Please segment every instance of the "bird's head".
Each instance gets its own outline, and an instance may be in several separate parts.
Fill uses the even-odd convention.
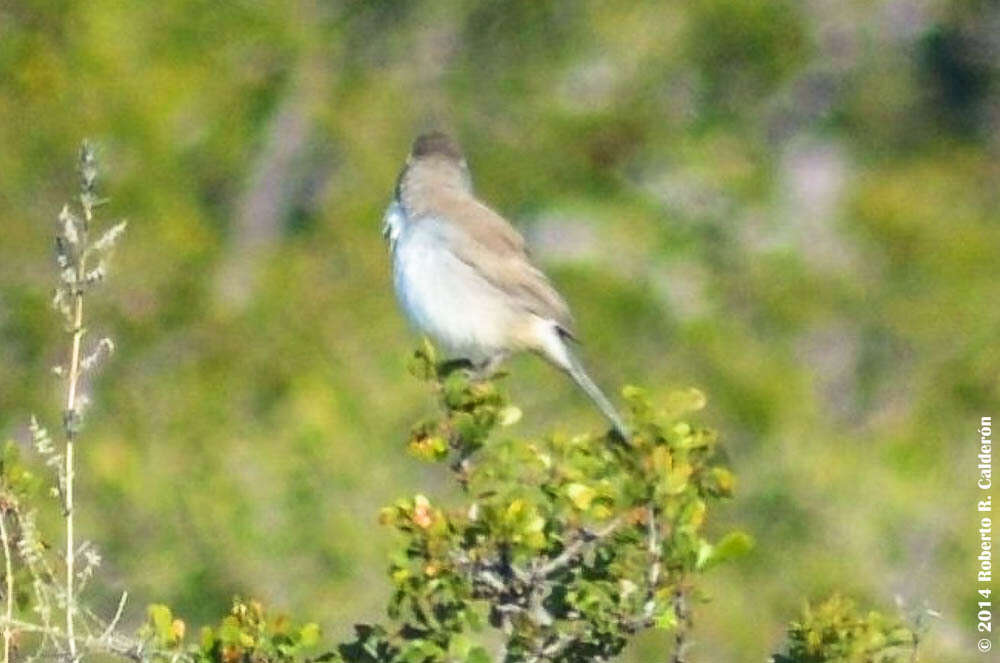
[[[411,151],[411,159],[426,159],[435,158],[455,162],[465,161],[461,149],[457,142],[449,135],[443,132],[435,130],[421,134],[415,139]]]
[[[401,184],[409,181],[409,185],[455,188],[465,191],[471,191],[471,178],[466,160],[458,143],[448,134],[436,130],[421,134],[415,140],[400,179]]]

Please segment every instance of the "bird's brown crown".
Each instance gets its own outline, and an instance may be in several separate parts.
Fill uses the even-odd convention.
[[[414,158],[421,158],[433,156],[439,156],[458,161],[463,159],[461,149],[456,141],[448,135],[439,131],[432,131],[419,135],[413,143],[411,153]]]

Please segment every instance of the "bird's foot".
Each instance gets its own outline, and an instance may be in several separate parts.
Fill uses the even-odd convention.
[[[478,382],[505,377],[507,374],[498,368],[507,355],[498,355],[480,362],[474,362],[466,358],[450,359],[437,364],[438,377],[445,378],[457,371],[462,371],[470,381]]]
[[[477,367],[471,360],[462,358],[451,359],[440,362],[436,365],[436,369],[437,373],[440,378],[445,378],[457,371],[464,371],[468,373],[474,372]]]
[[[470,380],[479,381],[501,378],[508,374],[499,370],[500,365],[507,357],[507,353],[499,353],[479,363],[470,374]]]

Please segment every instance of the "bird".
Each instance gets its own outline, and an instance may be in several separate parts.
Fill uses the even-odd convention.
[[[587,373],[571,346],[577,339],[569,306],[544,273],[531,262],[524,238],[505,218],[478,199],[473,191],[470,170],[459,144],[448,133],[432,131],[417,136],[397,180],[393,196],[384,214],[383,235],[390,247],[394,289],[399,303],[409,321],[456,358],[470,364],[477,375],[490,376],[508,356],[522,352],[533,352],[568,374],[610,422],[614,433],[626,440],[629,432],[621,416]]]

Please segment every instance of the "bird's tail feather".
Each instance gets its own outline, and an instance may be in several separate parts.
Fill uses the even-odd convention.
[[[567,347],[566,354],[570,360],[567,371],[573,379],[592,400],[612,424],[616,432],[626,441],[629,437],[627,428],[623,420],[615,408],[599,388],[591,379],[586,372],[581,363]]]

